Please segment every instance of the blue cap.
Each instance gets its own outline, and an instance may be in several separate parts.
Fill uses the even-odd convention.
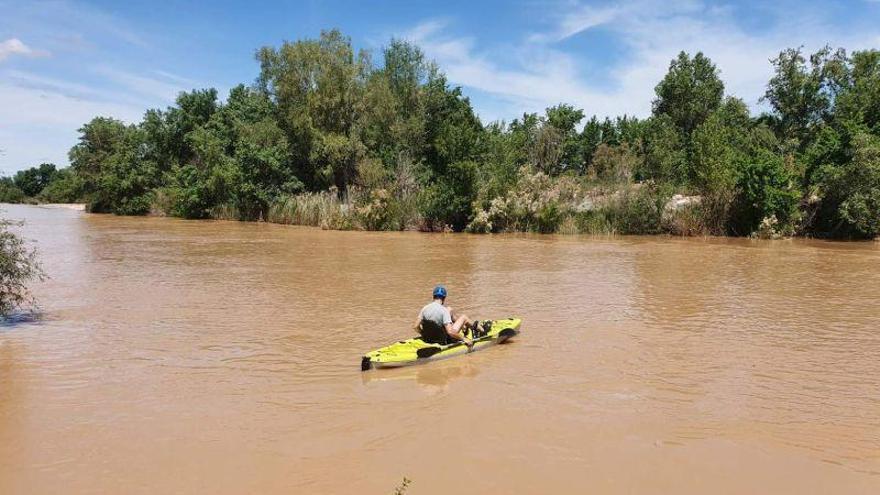
[[[436,298],[441,298],[445,299],[447,296],[447,291],[445,287],[441,285],[438,285],[434,288],[433,293],[433,297]]]

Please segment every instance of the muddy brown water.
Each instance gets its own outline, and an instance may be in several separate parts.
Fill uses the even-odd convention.
[[[404,476],[412,480],[409,494],[491,493],[879,493],[880,482],[880,244],[709,239],[489,236],[338,232],[264,224],[102,216],[67,210],[6,206],[5,216],[27,220],[22,232],[37,243],[50,279],[35,287],[47,315],[42,322],[0,326],[0,493],[392,493]],[[438,280],[448,284],[451,305],[476,318],[522,316],[524,332],[511,343],[455,359],[405,369],[359,372],[360,355],[409,334],[408,326]]]

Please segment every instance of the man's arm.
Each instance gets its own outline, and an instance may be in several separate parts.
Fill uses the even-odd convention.
[[[415,321],[413,328],[416,332],[421,333],[421,321],[422,319],[420,314]]]

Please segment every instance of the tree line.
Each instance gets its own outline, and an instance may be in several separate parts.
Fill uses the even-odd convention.
[[[0,203],[26,203],[30,202],[53,203],[69,203],[76,202],[81,199],[81,186],[78,182],[80,177],[75,176],[71,168],[58,169],[54,163],[42,163],[40,165],[19,171],[11,177],[0,177]]]
[[[333,29],[313,38],[258,49],[259,74],[253,84],[235,86],[222,102],[214,88],[180,93],[173,107],[148,110],[140,123],[130,125],[108,117],[96,117],[81,128],[78,143],[70,150],[70,168],[60,188],[86,201],[91,211],[131,215],[154,213],[191,218],[221,218],[301,223],[333,228],[498,231],[657,233],[868,238],[880,235],[880,50],[823,49],[808,55],[798,48],[784,50],[770,62],[774,70],[763,98],[767,111],[753,117],[744,101],[727,93],[717,67],[704,54],[679,53],[656,88],[650,117],[598,118],[565,103],[506,122],[481,123],[467,97],[414,44],[393,38],[375,62],[369,52],[353,50],[350,38]]]

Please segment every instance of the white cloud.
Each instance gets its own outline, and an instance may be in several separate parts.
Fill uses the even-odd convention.
[[[42,162],[52,162],[62,166],[67,165],[67,150],[76,143],[79,128],[96,116],[114,117],[128,123],[139,122],[146,109],[171,103],[182,88],[176,85],[159,80],[106,67],[99,67],[93,70],[107,80],[100,87],[53,78],[17,70],[8,70],[0,74],[0,147],[5,152],[0,155],[0,173],[7,175]]]
[[[641,109],[636,101],[611,101],[607,92],[589,86],[578,74],[576,60],[566,53],[530,41],[528,47],[518,47],[522,54],[517,67],[504,66],[494,61],[489,55],[478,52],[475,42],[470,38],[455,38],[443,35],[445,24],[431,21],[406,33],[404,37],[421,46],[429,57],[436,60],[452,82],[507,101],[510,111],[500,116],[498,110],[488,112],[477,109],[484,119],[516,117],[524,111],[540,111],[549,106],[562,102],[574,104],[596,114],[638,113]]]
[[[20,55],[28,57],[33,57],[48,56],[48,52],[41,50],[37,50],[30,47],[17,38],[11,38],[4,41],[0,42],[0,61],[2,61],[13,55]]]
[[[529,40],[533,42],[547,42],[560,41],[595,27],[597,27],[612,21],[626,10],[620,6],[602,8],[586,5],[577,7],[574,11],[561,19],[555,29],[547,33],[538,33],[530,36]]]
[[[458,37],[448,34],[450,26],[446,21],[430,20],[407,32],[405,37],[419,44],[428,56],[436,60],[452,82],[507,102],[507,110],[496,105],[488,111],[476,106],[482,117],[516,117],[524,111],[538,111],[561,102],[583,108],[588,115],[611,116],[626,114],[644,116],[649,113],[654,87],[667,71],[669,62],[682,50],[692,53],[701,51],[713,60],[721,72],[728,93],[742,98],[755,109],[773,70],[769,62],[782,49],[804,45],[809,52],[827,44],[855,49],[868,47],[877,40],[877,32],[840,31],[826,23],[822,14],[805,9],[795,13],[785,12],[772,19],[773,26],[760,32],[748,32],[737,22],[732,9],[706,6],[697,0],[635,0],[616,3],[613,7],[568,6],[565,14],[553,19],[552,27],[544,32],[524,35],[521,41],[505,46],[504,51],[518,57],[500,57],[471,37]],[[602,81],[587,77],[579,60],[591,52],[580,47],[578,54],[568,53],[560,43],[599,26],[603,28],[625,55],[605,69]]]
[[[196,87],[201,85],[198,81],[165,71],[161,70],[154,70],[153,73],[167,80],[172,81],[180,85],[188,87]]]
[[[179,93],[184,89],[180,84],[167,82],[162,80],[128,72],[105,66],[100,66],[94,69],[96,73],[106,78],[111,82],[121,86],[127,91],[132,92],[168,103],[173,102]]]
[[[1,82],[0,87],[0,138],[0,148],[6,152],[0,156],[0,172],[7,174],[46,161],[53,162],[62,166],[67,164],[67,151],[76,142],[78,128],[96,116],[110,116],[129,122],[136,122],[142,115],[145,107],[135,104],[125,104],[74,96],[60,92],[55,89],[40,89]],[[75,84],[65,90],[77,89]]]

